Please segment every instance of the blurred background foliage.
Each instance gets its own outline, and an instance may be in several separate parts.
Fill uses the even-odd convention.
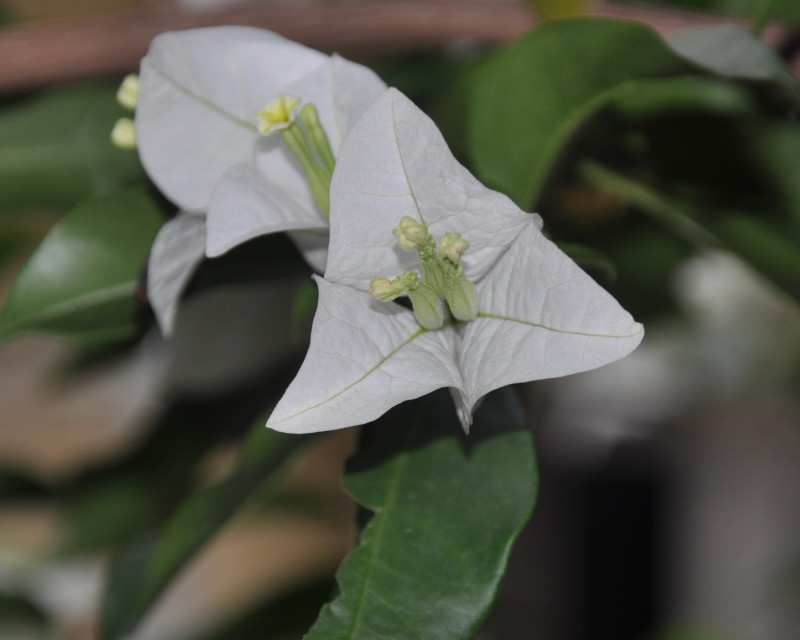
[[[0,114],[0,333],[10,378],[20,375],[18,345],[37,344],[31,332],[61,339],[43,373],[48,394],[63,396],[111,378],[120,384],[97,392],[128,400],[129,412],[109,415],[125,427],[100,426],[113,445],[54,472],[44,472],[10,446],[0,447],[0,636],[90,638],[99,618],[102,638],[160,637],[173,627],[139,627],[168,587],[225,535],[245,549],[274,538],[301,567],[295,573],[268,562],[262,569],[285,579],[267,587],[256,579],[243,583],[251,591],[203,627],[175,632],[175,638],[300,638],[333,592],[332,573],[351,541],[354,504],[337,489],[339,468],[354,445],[352,433],[313,439],[293,439],[263,429],[263,415],[280,395],[303,356],[314,297],[303,286],[309,271],[286,238],[263,237],[202,265],[187,290],[173,341],[161,340],[148,307],[145,264],[152,238],[174,209],[150,186],[134,153],[110,146],[107,133],[123,111],[114,100],[116,82],[99,81],[2,96]],[[800,290],[800,87],[787,64],[797,57],[800,7],[794,0],[651,0],[647,3],[746,18],[745,26],[704,27],[663,38],[644,25],[586,18],[547,22],[499,52],[472,48],[369,61],[388,83],[401,89],[436,120],[456,156],[486,184],[508,194],[524,209],[541,213],[547,233],[646,325],[656,349],[660,327],[681,327],[681,349],[693,350],[692,372],[680,371],[692,384],[704,374],[699,360],[709,342],[689,344],[698,309],[675,284],[692,261],[725,252],[747,265],[770,302],[732,307],[743,325],[759,322],[765,309],[780,320],[757,347],[762,359],[746,360],[740,390],[759,376],[797,396],[800,344],[796,321]],[[578,629],[561,619],[540,631],[546,638],[777,638],[672,620],[666,604],[637,627],[617,620],[599,624],[585,610]],[[10,23],[140,5],[134,1],[69,2],[0,2],[0,19]],[[515,590],[514,563],[509,587],[479,638],[530,638],[526,613],[505,614],[526,595]],[[529,0],[535,11],[548,18],[582,15],[592,6],[578,0]],[[746,28],[760,29],[768,18],[786,22],[785,49],[773,52]],[[666,402],[699,415],[712,385]],[[750,333],[736,324],[721,349],[733,359]],[[249,547],[236,536],[253,527],[271,539]],[[798,598],[796,568],[780,592],[780,600]],[[302,525],[316,551],[288,544]],[[26,420],[5,417],[0,439],[23,426]],[[106,591],[101,596],[98,557],[105,558]],[[796,403],[786,400],[793,430],[798,426]],[[288,519],[298,525],[286,536],[275,523]],[[518,529],[520,514],[507,514],[509,531]],[[529,394],[559,404],[546,388]],[[542,453],[545,478],[548,469],[564,473]],[[647,422],[667,421],[652,407]],[[132,394],[132,380],[143,380],[145,390]],[[193,615],[173,603],[177,618]],[[358,479],[350,476],[349,489],[358,495]]]

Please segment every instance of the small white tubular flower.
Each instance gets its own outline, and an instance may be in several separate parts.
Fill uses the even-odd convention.
[[[450,386],[463,428],[468,431],[474,407],[486,393],[509,384],[565,375],[599,367],[625,356],[641,342],[643,330],[619,304],[541,233],[539,216],[523,213],[507,197],[485,188],[454,159],[435,125],[399,92],[390,89],[371,105],[342,146],[331,188],[331,241],[325,278],[317,278],[320,296],[306,360],[266,424],[276,430],[298,433],[332,430],[372,421],[396,404]],[[425,329],[409,308],[373,299],[368,291],[372,275],[388,276],[419,268],[419,256],[397,249],[393,230],[405,215],[426,226],[434,237],[460,233],[469,240],[469,249],[460,258],[464,277],[475,284],[479,307],[475,319],[462,322],[451,320],[438,329]]]
[[[447,233],[439,242],[439,255],[449,260],[454,264],[460,263],[460,257],[465,250],[469,248],[469,242],[461,238],[461,234],[451,234]]]
[[[257,114],[257,128],[262,135],[266,135],[273,131],[277,131],[287,128],[294,120],[298,110],[301,100],[295,97],[283,95],[280,95],[266,104]]]
[[[428,230],[426,225],[418,222],[413,218],[409,216],[404,216],[397,227],[393,231],[400,247],[407,251],[414,251],[423,246],[428,236]]]

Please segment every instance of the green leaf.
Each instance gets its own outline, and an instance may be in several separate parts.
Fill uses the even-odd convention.
[[[490,395],[476,414],[471,435],[465,437],[456,419],[449,394],[445,390],[396,408],[368,429],[375,440],[349,463],[344,487],[363,505],[376,513],[364,530],[359,547],[350,554],[336,575],[342,594],[325,608],[305,640],[455,640],[471,638],[491,606],[506,566],[512,543],[529,517],[535,501],[537,478],[532,442],[518,400],[509,388]]]
[[[756,139],[756,149],[761,165],[767,167],[771,177],[776,183],[786,203],[786,207],[791,218],[793,235],[796,239],[800,240],[800,126],[794,123],[779,123],[781,124],[766,127]]]
[[[44,611],[38,606],[23,596],[14,594],[0,593],[0,633],[2,633],[3,623],[20,624],[24,624],[33,626],[42,631],[46,625],[47,617]]]
[[[317,306],[318,298],[318,291],[313,281],[307,280],[299,286],[292,302],[291,317],[291,337],[294,342],[300,342],[309,332],[310,321]]]
[[[780,82],[790,89],[796,99],[800,97],[800,83],[779,55],[752,33],[732,24],[725,24],[692,28],[673,33],[667,39],[668,44],[683,57],[720,75],[743,79]]]
[[[545,181],[566,141],[588,117],[612,98],[615,92],[626,89],[633,92],[637,80],[696,73],[697,69],[672,51],[654,31],[642,25],[630,22],[589,19],[572,19],[551,22],[529,33],[509,48],[493,56],[478,73],[474,87],[468,132],[472,158],[482,180],[507,194],[525,210],[535,205]]]
[[[117,149],[110,143],[110,132],[116,119],[128,114],[115,102],[116,85],[107,84],[59,89],[22,101],[15,102],[0,112],[0,211],[29,206],[48,206],[71,207],[84,198],[100,193],[107,193],[145,177],[136,152]]]
[[[69,499],[67,507],[67,530],[63,544],[65,552],[72,554],[95,551],[100,548],[107,548],[142,532],[152,525],[160,505],[161,493],[150,477],[129,473],[107,478],[84,489]]]
[[[170,521],[162,533],[135,543],[122,550],[112,559],[101,611],[101,640],[110,640],[123,637],[132,631],[173,577],[231,517],[284,463],[289,453],[301,445],[309,443],[310,439],[282,434],[265,428],[263,419],[259,419],[243,449],[240,467],[226,480],[199,493],[186,502]]]
[[[84,344],[93,344],[130,338],[137,331],[136,312],[138,307],[134,295],[138,279],[153,240],[163,221],[159,207],[145,189],[136,187],[88,200],[74,209],[53,228],[24,266],[16,281],[0,318],[0,341],[24,331],[36,330],[70,338]]]

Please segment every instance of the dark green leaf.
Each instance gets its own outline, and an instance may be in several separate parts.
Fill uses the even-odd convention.
[[[108,84],[55,90],[32,99],[17,102],[1,110],[0,123],[0,211],[35,205],[70,207],[85,198],[98,193],[106,193],[144,177],[136,152],[117,149],[110,143],[110,132],[116,119],[126,114],[115,100],[116,86]]]
[[[159,487],[150,482],[148,477],[131,473],[105,479],[103,483],[96,483],[84,489],[70,499],[68,506],[68,527],[65,543],[65,551],[69,553],[91,552],[101,548],[105,548],[142,533],[149,526],[153,524],[154,514],[157,513],[161,494]]]
[[[800,98],[800,83],[778,54],[752,33],[732,24],[725,24],[692,28],[673,33],[666,39],[670,46],[682,56],[721,75],[744,79],[781,82],[794,94],[795,98]]]
[[[290,452],[310,439],[286,435],[264,428],[264,420],[259,420],[245,445],[240,468],[224,481],[201,492],[186,502],[175,515],[161,534],[133,544],[116,554],[109,569],[109,576],[101,611],[101,639],[106,640],[120,638],[132,631],[175,574],[217,532],[254,492],[282,466]]]
[[[696,73],[696,68],[673,52],[654,31],[640,24],[607,20],[571,19],[548,23],[525,36],[508,49],[497,54],[482,67],[475,82],[468,132],[472,158],[481,178],[490,185],[501,190],[526,209],[536,204],[545,180],[566,141],[584,120],[611,99],[615,92],[631,88],[637,80]]]
[[[39,498],[47,496],[48,492],[45,486],[41,484],[38,480],[11,469],[0,468],[0,498],[5,499],[18,499]]]
[[[307,336],[309,331],[309,325],[317,306],[318,298],[318,289],[313,281],[309,280],[304,282],[299,286],[292,302],[291,317],[291,333],[292,339],[297,342],[301,341],[301,336]]]
[[[800,241],[800,127],[793,123],[776,125],[759,132],[757,140],[757,152],[762,163],[769,168],[771,178],[777,183],[792,221],[793,236]]]
[[[434,393],[416,402],[402,404],[369,429],[374,441],[350,462],[344,486],[361,504],[376,513],[363,532],[360,545],[348,557],[336,575],[342,594],[325,608],[305,640],[455,640],[471,638],[491,606],[503,574],[513,542],[530,515],[536,495],[537,479],[532,443],[517,399],[509,388],[490,395],[476,414],[470,437],[461,433],[448,391]]]
[[[0,593],[0,633],[2,633],[2,628],[4,623],[15,624],[26,624],[40,629],[44,627],[47,620],[46,613],[41,608],[22,596],[4,593]]]
[[[0,340],[24,331],[35,330],[67,337],[87,345],[126,339],[135,334],[137,304],[134,295],[138,279],[153,240],[163,221],[159,208],[144,188],[129,188],[110,195],[93,198],[79,205],[53,228],[20,272],[0,318]]]

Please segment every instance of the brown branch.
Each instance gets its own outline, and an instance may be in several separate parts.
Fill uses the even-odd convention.
[[[154,3],[104,15],[37,22],[0,30],[0,92],[18,91],[56,82],[120,74],[135,70],[153,37],[164,31],[224,24],[246,24],[270,29],[324,51],[336,51],[351,57],[405,53],[441,48],[455,42],[469,42],[484,45],[497,45],[514,39],[536,23],[535,17],[523,2],[516,0],[384,0],[377,2],[335,2],[323,4],[276,4],[262,1],[212,11],[196,12],[182,11],[170,4]],[[595,3],[592,14],[640,20],[664,32],[692,25],[726,22],[724,18],[670,11]],[[781,36],[779,30],[770,29],[768,41],[777,42]]]

